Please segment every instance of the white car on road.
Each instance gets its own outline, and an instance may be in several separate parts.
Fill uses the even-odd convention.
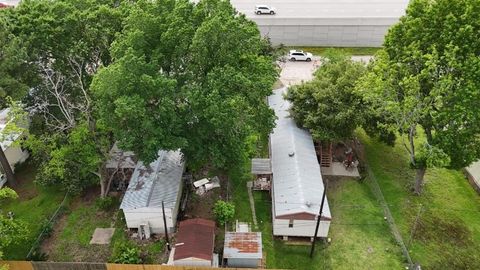
[[[300,51],[294,50],[290,50],[288,57],[289,60],[292,61],[305,61],[309,62],[311,61],[313,56],[312,55],[311,53]]]
[[[259,15],[264,14],[274,15],[276,12],[275,8],[267,6],[268,5],[256,5],[255,8],[255,14]]]

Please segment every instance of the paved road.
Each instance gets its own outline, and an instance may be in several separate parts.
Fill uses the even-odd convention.
[[[280,63],[282,70],[280,74],[280,80],[286,87],[293,85],[299,84],[303,81],[308,81],[313,79],[313,74],[316,69],[321,66],[321,58],[317,56],[314,56],[312,62],[307,62],[299,61],[295,62],[287,61],[283,63]],[[352,60],[357,61],[362,61],[366,63],[372,59],[372,56],[352,56]]]

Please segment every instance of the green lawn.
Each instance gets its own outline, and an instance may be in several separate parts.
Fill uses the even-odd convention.
[[[341,48],[337,47],[334,49],[340,49],[351,55],[356,55],[360,56],[369,55],[373,55],[381,48],[367,47],[349,47]],[[320,56],[324,54],[325,50],[330,49],[332,49],[329,47],[287,47],[288,50],[292,49],[303,50],[311,53],[314,55],[320,55]]]
[[[420,263],[423,269],[480,269],[480,257],[478,253],[480,246],[480,198],[467,181],[460,171],[444,169],[431,169],[427,170],[424,192],[421,196],[414,196],[410,190],[413,185],[414,173],[408,166],[408,158],[404,149],[398,141],[394,148],[386,146],[360,132],[360,137],[364,144],[369,165],[377,179],[398,226],[406,243],[410,242],[412,231],[414,230],[412,244],[409,248],[413,260]],[[420,211],[418,222],[414,221]]]
[[[66,218],[65,222],[58,235],[54,238],[50,244],[52,248],[48,255],[50,260],[57,261],[77,261],[100,262],[106,262],[110,260],[115,243],[124,242],[132,242],[132,246],[134,245],[139,247],[141,251],[141,256],[144,263],[163,263],[163,257],[165,244],[163,240],[143,242],[140,244],[133,244],[133,240],[129,240],[125,231],[126,227],[122,213],[118,211],[119,202],[116,202],[110,210],[106,211],[100,209],[92,202],[85,202],[79,201],[77,206],[73,206],[71,211]],[[95,228],[109,228],[112,224],[116,229],[110,245],[91,245],[89,244]]]
[[[10,246],[5,249],[5,258],[12,260],[24,260],[38,235],[43,229],[42,225],[49,219],[60,204],[64,197],[64,193],[56,189],[46,188],[39,186],[34,183],[35,174],[37,168],[33,165],[27,162],[19,167],[16,171],[15,175],[19,184],[15,189],[19,195],[19,199],[2,202],[1,209],[5,212],[11,211],[15,213],[15,218],[20,220],[26,224],[29,231],[26,239],[15,245]]]
[[[255,193],[256,210],[262,232],[264,251],[267,255],[267,268],[298,269],[392,269],[403,267],[400,250],[394,243],[387,224],[383,220],[382,211],[366,184],[357,181],[345,179],[332,181],[327,194],[332,212],[333,219],[330,229],[329,236],[333,241],[328,245],[318,242],[314,258],[309,257],[310,247],[287,245],[281,240],[272,238],[271,211],[270,197],[268,193]]]

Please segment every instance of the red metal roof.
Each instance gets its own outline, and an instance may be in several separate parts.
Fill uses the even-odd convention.
[[[1,3],[0,4],[0,8],[7,8],[11,6]]]
[[[179,260],[192,257],[211,261],[213,256],[215,233],[214,235],[215,227],[215,222],[209,220],[198,218],[190,219],[180,222],[176,240],[174,260]]]

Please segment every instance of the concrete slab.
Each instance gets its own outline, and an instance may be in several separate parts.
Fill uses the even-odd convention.
[[[321,167],[321,169],[322,175],[329,176],[339,176],[352,177],[359,178],[360,176],[359,172],[357,168],[345,169],[344,165],[340,162],[332,162],[332,163],[330,167]]]
[[[115,229],[116,228],[96,228],[92,237],[90,244],[96,244],[105,245],[110,244],[111,239],[113,236]]]

